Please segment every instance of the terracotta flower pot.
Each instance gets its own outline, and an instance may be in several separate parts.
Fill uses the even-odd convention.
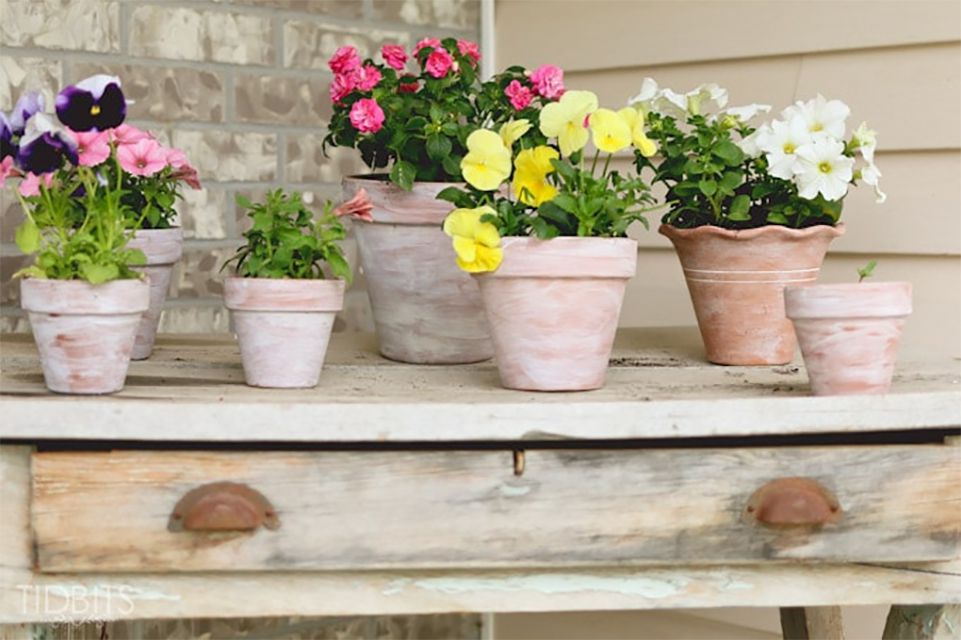
[[[497,366],[503,386],[511,389],[545,391],[570,391],[595,389],[603,386],[627,283],[636,271],[637,243],[630,239],[560,237],[549,240],[512,237],[502,239],[503,262],[495,272],[475,275],[481,291],[494,342]]]
[[[413,191],[406,192],[386,180],[371,178],[344,178],[344,195],[347,200],[362,188],[366,190],[374,206],[372,223],[357,221],[353,226],[357,239],[361,265],[366,281],[379,342],[380,353],[389,359],[418,364],[452,364],[484,361],[494,354],[477,284],[457,267],[450,239],[442,231],[443,220],[452,209],[451,204],[436,199],[437,194],[451,183],[415,183]]]
[[[337,311],[342,310],[345,287],[344,280],[308,280],[229,277],[224,281],[224,301],[232,316],[233,328],[239,343],[246,382],[249,386],[279,388],[303,388],[315,386],[318,382]]]
[[[833,227],[824,225],[795,229],[774,225],[737,231],[711,226],[682,229],[662,224],[658,231],[671,240],[680,258],[709,362],[726,365],[775,365],[789,363],[795,355],[796,341],[792,326],[784,313],[783,288],[789,284],[813,283],[817,279],[829,242],[845,232],[842,224]]]
[[[143,250],[147,260],[146,266],[135,269],[147,275],[150,288],[150,306],[144,315],[138,328],[132,358],[138,360],[149,357],[153,349],[162,308],[168,291],[173,267],[183,254],[183,233],[180,226],[168,229],[137,230],[128,245],[129,248]]]
[[[912,287],[908,282],[877,282],[787,287],[785,291],[785,309],[795,328],[814,395],[869,394],[886,393],[890,388],[903,326],[912,309]]]
[[[29,278],[21,281],[21,307],[28,312],[34,339],[38,349],[46,385],[51,391],[74,394],[102,394],[116,392],[123,388],[139,322],[149,303],[149,285],[143,280],[117,280],[98,285],[76,280],[53,280]]]

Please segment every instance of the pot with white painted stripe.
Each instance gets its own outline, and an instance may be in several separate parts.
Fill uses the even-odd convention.
[[[797,346],[794,330],[784,311],[784,286],[815,283],[830,241],[844,234],[843,223],[835,226],[819,225],[798,229],[775,225],[741,230],[732,230],[710,225],[686,229],[663,224],[658,231],[671,240],[679,256],[709,362],[726,365],[777,365],[792,362]]]

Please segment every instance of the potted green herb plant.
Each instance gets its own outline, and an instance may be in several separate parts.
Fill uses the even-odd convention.
[[[625,235],[633,222],[647,223],[644,215],[654,200],[640,175],[624,175],[609,168],[613,155],[633,145],[643,154],[652,155],[656,147],[645,135],[643,114],[629,107],[617,112],[599,107],[596,95],[586,91],[569,91],[557,102],[545,106],[539,117],[539,129],[548,144],[535,144],[523,139],[512,144],[494,131],[479,128],[467,138],[468,152],[460,165],[469,188],[449,188],[439,195],[458,206],[445,220],[444,231],[452,237],[458,266],[474,275],[479,284],[496,351],[496,362],[502,383],[506,388],[543,391],[588,390],[603,386],[627,282],[636,273],[637,243]],[[594,153],[585,150],[589,138],[593,138]]]
[[[890,389],[903,326],[912,309],[912,288],[909,282],[863,282],[873,273],[876,263],[872,261],[859,271],[858,283],[824,284],[785,287],[785,313],[794,326],[814,395],[862,394],[883,394]]]
[[[347,203],[341,211],[335,212],[330,202],[325,203],[323,213],[317,221],[299,193],[286,193],[279,189],[268,192],[265,202],[254,204],[240,196],[237,204],[247,210],[253,225],[244,235],[245,243],[224,266],[232,265],[237,276],[224,279],[224,305],[231,311],[234,329],[240,346],[245,378],[248,385],[257,387],[300,388],[315,386],[318,382],[336,314],[343,306],[345,283],[351,279],[351,270],[338,244],[345,238],[345,230],[336,217],[340,212],[361,215],[370,206],[359,198]]]
[[[16,243],[23,253],[36,256],[34,263],[15,274],[21,278],[21,306],[27,311],[47,387],[54,392],[78,394],[102,394],[118,391],[123,387],[138,325],[148,305],[149,287],[135,268],[144,264],[144,253],[128,246],[131,234],[125,222],[129,213],[120,181],[106,181],[103,175],[80,161],[76,137],[43,111],[43,101],[37,97],[26,101],[14,116],[0,118],[0,178],[20,178],[17,190],[26,219],[16,230]],[[118,85],[112,87],[103,104],[124,99]],[[120,173],[116,155],[108,152],[117,177]]]
[[[373,174],[344,179],[346,199],[364,190],[375,205],[369,218],[353,224],[382,355],[405,362],[441,364],[487,360],[493,352],[477,286],[451,260],[449,243],[439,229],[451,206],[435,198],[440,191],[462,181],[460,162],[467,153],[466,136],[478,126],[495,126],[530,117],[539,105],[556,100],[563,93],[562,70],[548,65],[530,72],[515,66],[485,84],[477,79],[480,54],[476,44],[465,40],[424,38],[409,53],[400,45],[384,45],[378,60],[361,60],[354,47],[342,47],[330,58],[332,113],[326,145],[356,148]],[[539,135],[535,129],[528,130],[531,136]]]
[[[782,112],[781,118],[754,128],[748,122],[771,107],[764,105],[726,108],[727,92],[716,85],[704,85],[684,95],[660,88],[647,78],[639,95],[630,102],[648,113],[651,138],[660,143],[660,157],[654,160],[635,153],[637,168],[653,167],[656,181],[666,186],[668,208],[659,231],[672,241],[680,258],[709,360],[717,364],[740,365],[787,364],[796,352],[796,337],[783,311],[783,286],[816,281],[829,243],[845,231],[840,216],[849,185],[862,181],[877,187],[880,173],[874,163],[875,135],[863,125],[845,141],[848,107],[841,101],[818,98],[790,106]]]

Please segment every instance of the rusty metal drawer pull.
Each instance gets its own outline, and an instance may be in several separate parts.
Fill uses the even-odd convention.
[[[190,491],[181,498],[175,506],[168,523],[168,531],[250,531],[256,529],[262,525],[270,530],[279,528],[280,522],[276,512],[268,500],[259,492],[244,484],[225,482],[219,482],[202,485]]]
[[[745,509],[744,518],[772,527],[793,526],[810,526],[821,525],[839,520],[843,512],[838,501],[832,493],[815,480],[799,477],[775,479],[764,484],[751,496]]]

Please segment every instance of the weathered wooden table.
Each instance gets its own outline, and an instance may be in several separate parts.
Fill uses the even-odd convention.
[[[51,396],[44,389],[35,350],[28,336],[3,336],[0,387],[2,514],[0,522],[0,623],[151,618],[636,609],[778,605],[789,637],[836,634],[838,605],[892,603],[889,637],[926,637],[948,633],[961,598],[961,447],[953,446],[961,424],[961,365],[956,358],[903,355],[893,394],[881,397],[809,397],[802,367],[723,368],[704,364],[695,331],[684,329],[622,331],[605,389],[578,394],[539,394],[501,390],[492,363],[464,366],[409,366],[379,358],[371,336],[335,335],[319,388],[294,392],[244,387],[238,349],[228,337],[162,337],[151,360],[132,364],[126,390],[112,397]]]

